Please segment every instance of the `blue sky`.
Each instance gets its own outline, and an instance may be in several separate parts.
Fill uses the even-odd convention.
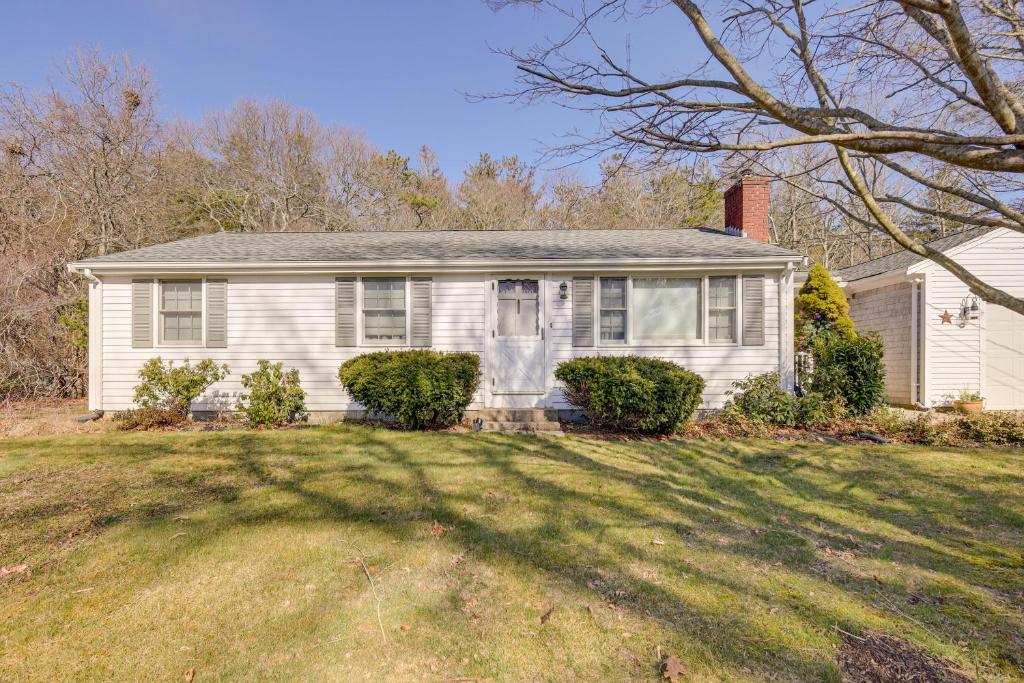
[[[438,153],[444,170],[454,178],[482,151],[517,155],[533,163],[544,145],[557,142],[557,136],[576,127],[587,131],[596,125],[592,115],[545,104],[522,107],[502,101],[468,102],[462,93],[499,91],[511,86],[516,72],[509,59],[491,52],[490,47],[525,48],[547,36],[562,37],[567,26],[559,16],[519,7],[495,13],[479,0],[304,1],[178,0],[77,0],[68,2],[7,0],[5,11],[4,41],[0,41],[0,78],[32,86],[41,86],[70,50],[85,45],[110,53],[124,52],[151,68],[159,94],[159,108],[164,117],[200,118],[204,112],[228,108],[239,98],[282,99],[309,110],[325,122],[346,124],[365,133],[374,144],[414,156],[420,144],[428,144]],[[692,35],[680,14],[671,10],[654,19],[606,24],[608,45],[619,48],[629,41],[636,59],[663,64],[692,62],[696,55]],[[593,178],[593,164],[579,169],[584,177]]]

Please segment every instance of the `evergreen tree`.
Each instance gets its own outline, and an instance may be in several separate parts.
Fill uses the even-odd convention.
[[[847,337],[855,336],[853,323],[849,315],[849,306],[841,289],[823,265],[815,264],[809,272],[807,280],[801,288],[796,300],[796,313],[795,320],[798,344],[802,347],[821,332],[832,331]]]

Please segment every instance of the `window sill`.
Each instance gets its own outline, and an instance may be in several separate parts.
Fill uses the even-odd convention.
[[[207,348],[203,342],[161,342],[153,346],[154,349],[188,349],[192,348],[199,349]]]

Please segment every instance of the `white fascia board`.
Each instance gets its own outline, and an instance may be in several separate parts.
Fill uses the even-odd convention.
[[[842,285],[846,293],[850,294],[909,281],[910,272],[909,269],[899,269],[866,278],[847,282]]]
[[[97,274],[135,273],[139,274],[164,273],[172,274],[213,272],[226,274],[237,273],[299,274],[348,272],[363,273],[378,273],[399,272],[406,273],[429,272],[485,273],[490,272],[553,272],[665,270],[688,270],[705,272],[709,270],[738,271],[782,270],[789,264],[799,263],[802,256],[785,256],[737,258],[643,259],[614,259],[505,261],[499,260],[477,261],[398,261],[252,262],[120,262],[98,263],[78,262],[68,263],[70,272],[82,272],[87,269]]]

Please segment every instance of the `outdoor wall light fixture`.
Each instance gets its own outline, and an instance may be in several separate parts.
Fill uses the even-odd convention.
[[[568,284],[566,281],[562,281],[559,286],[560,299],[564,300],[568,298]]]
[[[961,327],[965,326],[968,321],[975,320],[979,320],[981,316],[980,302],[976,295],[971,297],[966,297],[962,300],[959,318]]]

